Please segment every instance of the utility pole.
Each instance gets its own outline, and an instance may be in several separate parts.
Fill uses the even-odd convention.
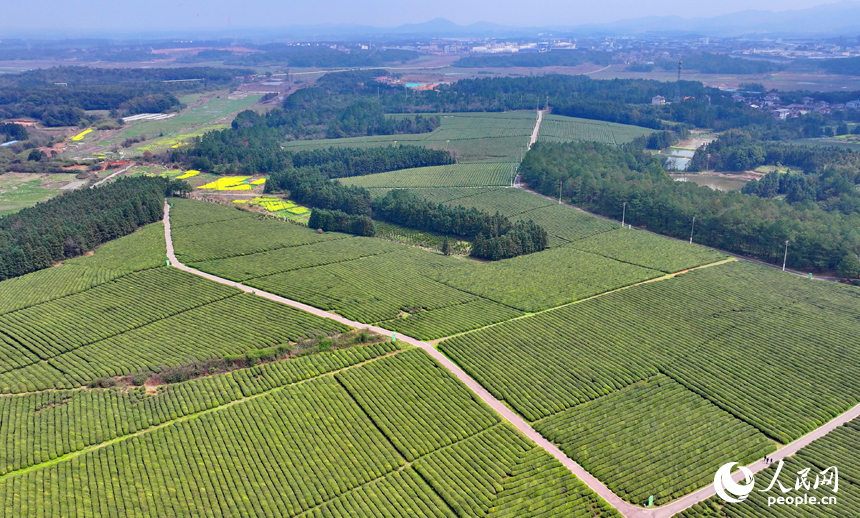
[[[561,204],[562,183],[562,181],[561,180],[559,183],[559,194],[558,203]]]
[[[673,102],[677,103],[681,102],[680,85],[681,74],[682,66],[682,62],[683,61],[679,60],[678,65],[678,74],[675,89]]]
[[[691,233],[690,240],[690,244],[692,244],[693,240],[693,235],[695,224],[695,217],[694,215],[692,222]]]
[[[790,241],[786,239],[785,244],[785,249],[784,260],[782,269],[783,273],[786,269],[787,257],[787,251],[788,245]]]
[[[621,226],[622,230],[624,228],[626,212],[626,209],[627,201],[623,202],[623,210]]]

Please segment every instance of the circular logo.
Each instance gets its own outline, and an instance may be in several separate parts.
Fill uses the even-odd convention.
[[[752,472],[744,466],[738,466],[739,470],[744,474],[745,479],[743,484],[735,483],[731,476],[731,470],[738,463],[734,462],[730,462],[720,467],[716,473],[714,480],[714,485],[717,495],[728,503],[739,503],[745,500],[754,487],[754,478]]]

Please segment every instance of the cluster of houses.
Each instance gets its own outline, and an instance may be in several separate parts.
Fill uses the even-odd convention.
[[[752,97],[734,93],[731,98],[736,102],[742,102],[754,109],[769,111],[775,118],[782,120],[810,113],[819,113],[825,115],[835,111],[860,109],[860,100],[855,100],[844,103],[829,103],[825,101],[817,101],[810,97],[804,97],[801,103],[783,104],[779,96],[774,94],[769,94],[762,97]]]
[[[731,98],[736,102],[743,103],[754,109],[770,111],[775,118],[782,120],[810,113],[828,114],[834,111],[860,109],[860,100],[855,100],[844,103],[829,103],[825,101],[816,101],[810,97],[803,97],[803,104],[795,103],[784,105],[778,95],[769,94],[761,97],[733,93]],[[658,95],[652,98],[651,104],[662,105],[667,103],[665,97]]]

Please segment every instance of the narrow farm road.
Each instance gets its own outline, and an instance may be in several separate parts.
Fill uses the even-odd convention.
[[[790,443],[779,448],[776,452],[769,455],[773,462],[777,462],[795,454],[801,449],[848,422],[860,417],[860,403],[846,412],[809,433]],[[698,503],[715,496],[716,492],[713,483],[705,487],[658,508],[654,508],[653,518],[668,518]],[[769,466],[762,459],[746,467],[755,475]],[[741,482],[744,478],[743,472],[737,471],[731,478],[736,482]]]
[[[558,448],[540,435],[525,421],[492,395],[454,363],[428,343],[389,330],[352,321],[341,316],[308,305],[259,290],[185,266],[176,258],[172,241],[169,214],[169,205],[165,202],[164,217],[164,226],[167,255],[171,265],[182,270],[228,286],[232,286],[255,295],[299,309],[324,318],[328,318],[349,326],[361,329],[366,328],[376,333],[387,335],[396,335],[398,339],[424,350],[438,361],[487,404],[533,441],[552,455],[594,491],[628,518],[646,518],[653,515],[622,500],[598,480],[567,456]]]
[[[167,255],[171,265],[189,273],[223,284],[326,318],[360,329],[366,328],[376,333],[396,336],[400,340],[422,349],[438,361],[494,410],[526,436],[553,456],[602,498],[627,518],[667,518],[713,496],[715,492],[712,484],[679,499],[659,507],[645,508],[635,506],[621,499],[606,486],[533,429],[526,421],[516,414],[501,401],[497,399],[453,362],[428,343],[386,329],[349,320],[339,315],[253,288],[194,269],[179,262],[176,258],[172,241],[169,214],[169,205],[165,203],[163,218]],[[860,416],[860,403],[850,410],[793,442],[782,447],[770,456],[777,461],[789,456],[847,422]],[[755,474],[768,466],[760,460],[746,467]],[[744,477],[739,470],[733,477],[738,482]]]
[[[538,110],[536,123],[531,136],[528,148],[529,150],[536,141],[537,141],[543,116],[543,111]]]
[[[91,189],[96,187],[104,183],[118,175],[126,171],[135,165],[135,162],[132,162],[124,168],[123,168],[115,172],[101,180],[97,182],[90,187]]]

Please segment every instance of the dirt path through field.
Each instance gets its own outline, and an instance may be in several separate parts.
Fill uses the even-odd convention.
[[[536,142],[539,135],[540,128],[542,120],[543,115],[543,111],[538,110],[537,114],[537,118],[536,123],[531,136],[529,144],[528,149],[531,149],[532,145]]]
[[[101,180],[92,185],[90,188],[94,188],[104,183],[122,173],[126,171],[135,165],[135,162],[132,162],[124,168],[123,168],[115,172]]]
[[[378,334],[395,336],[400,340],[422,349],[438,361],[487,404],[530,439],[553,456],[601,497],[627,518],[667,518],[713,496],[715,492],[712,484],[666,505],[647,509],[633,505],[621,499],[606,486],[533,429],[529,424],[501,401],[496,398],[452,361],[428,343],[386,329],[349,320],[341,316],[308,305],[259,290],[185,266],[176,259],[172,241],[169,214],[169,205],[165,202],[164,215],[164,226],[167,255],[171,265],[184,271],[308,312],[359,329],[368,329]],[[771,455],[772,459],[778,460],[794,454],[800,449],[860,415],[860,404],[847,412],[797,440],[780,448],[777,452]],[[761,460],[746,467],[755,473],[764,469],[768,466]],[[744,476],[739,470],[734,477],[739,482]]]

